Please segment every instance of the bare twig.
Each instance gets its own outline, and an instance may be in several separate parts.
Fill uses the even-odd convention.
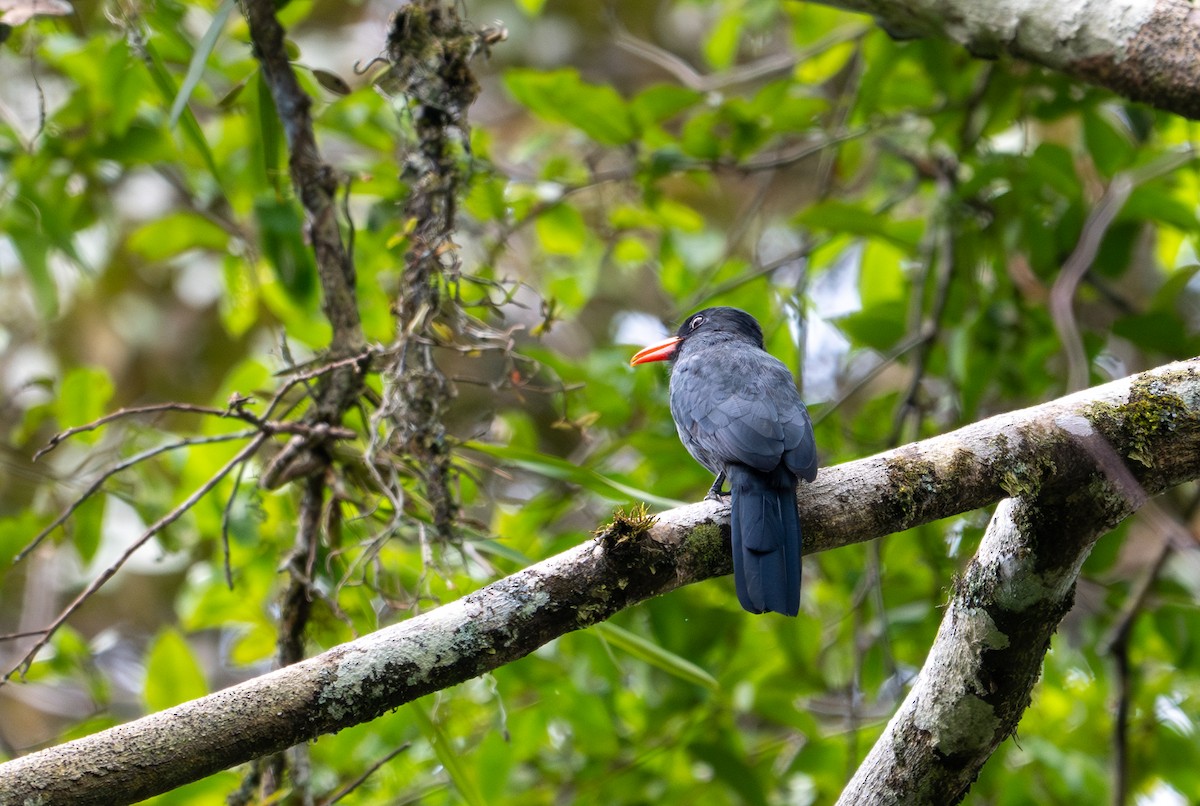
[[[864,25],[851,25],[838,29],[798,53],[784,52],[769,55],[750,63],[733,67],[714,74],[701,74],[680,57],[630,33],[612,19],[616,31],[614,41],[617,47],[657,65],[672,75],[684,86],[700,92],[710,92],[787,73],[797,65],[814,58],[843,43],[861,38],[870,28]]]
[[[255,51],[283,127],[288,146],[290,170],[294,188],[308,215],[309,234],[315,251],[317,267],[324,295],[323,310],[333,329],[332,347],[335,358],[363,348],[363,340],[354,285],[355,271],[348,251],[343,244],[337,216],[338,175],[323,161],[316,143],[310,111],[312,102],[300,87],[286,50],[284,30],[275,16],[275,4],[269,0],[244,0],[242,5]]]
[[[141,452],[114,465],[102,473],[79,495],[48,525],[41,530],[12,560],[14,565],[22,561],[56,529],[68,520],[79,507],[94,494],[99,491],[106,481],[119,473],[153,457],[178,449],[187,447],[220,443],[250,438],[256,433],[253,429],[227,434],[186,438]]]
[[[259,433],[209,479],[182,502],[148,528],[108,567],[96,578],[46,627],[42,636],[28,651],[18,665],[6,673],[0,680],[0,684],[9,680],[19,671],[27,670],[35,657],[46,645],[54,634],[82,604],[104,585],[141,547],[188,511],[211,490],[234,468],[254,455],[268,437],[263,433]]]
[[[411,747],[411,742],[405,742],[372,764],[352,781],[348,783],[323,802],[323,806],[331,806],[350,794],[369,779],[368,778],[398,755]]]
[[[372,352],[366,351],[355,291],[355,271],[349,250],[343,242],[338,215],[338,173],[322,159],[316,143],[310,111],[312,100],[302,91],[287,54],[284,30],[275,16],[275,4],[268,0],[244,0],[242,5],[253,45],[287,140],[290,172],[294,188],[306,212],[308,236],[312,243],[323,294],[323,312],[334,330],[328,353],[335,363],[332,371],[322,372],[308,421],[335,426],[355,404],[363,388],[362,374]],[[322,438],[304,437],[296,441],[264,470],[259,482],[271,489],[293,479],[317,474],[331,461]]]
[[[67,439],[76,435],[96,430],[117,420],[149,414],[160,414],[168,412],[195,414],[237,419],[253,425],[260,432],[266,435],[287,434],[329,439],[352,439],[357,435],[352,430],[328,425],[285,421],[272,421],[258,417],[244,407],[249,399],[240,397],[232,401],[229,407],[223,409],[214,407],[175,402],[125,408],[112,412],[86,424],[71,427],[54,435],[46,444],[34,454],[33,460],[37,461]],[[193,442],[182,442],[180,447],[190,444],[201,444],[205,439],[195,438]],[[227,435],[218,435],[212,439],[216,441],[225,439]]]
[[[1196,158],[1194,150],[1190,148],[1167,154],[1157,160],[1133,170],[1116,174],[1088,216],[1075,249],[1065,262],[1051,290],[1049,307],[1057,331],[1062,342],[1068,365],[1067,391],[1073,391],[1087,387],[1090,375],[1088,363],[1074,313],[1073,302],[1076,289],[1095,259],[1104,236],[1134,189],[1141,184],[1172,172]]]
[[[47,632],[43,629],[42,630],[38,630],[19,632],[14,633],[0,634],[0,642],[6,641],[19,640],[25,638],[43,635]]]
[[[1117,682],[1117,693],[1113,719],[1113,786],[1112,803],[1116,806],[1124,806],[1128,797],[1128,744],[1129,716],[1132,698],[1132,673],[1129,656],[1129,640],[1134,623],[1143,610],[1156,581],[1172,552],[1187,552],[1187,556],[1196,556],[1196,535],[1179,519],[1169,514],[1154,500],[1149,500],[1139,514],[1147,521],[1159,539],[1153,558],[1142,570],[1108,632],[1098,645],[1098,653],[1112,656]],[[1194,498],[1184,516],[1189,519],[1195,514],[1200,498]]]
[[[1095,258],[1104,235],[1133,190],[1134,185],[1130,174],[1120,173],[1112,178],[1102,197],[1089,214],[1075,249],[1065,262],[1051,290],[1049,308],[1065,352],[1068,368],[1067,390],[1072,391],[1086,387],[1089,377],[1089,367],[1073,309],[1073,300],[1077,286]]]
[[[899,404],[889,444],[896,445],[901,440],[906,422],[912,417],[914,435],[922,412],[918,399],[929,357],[939,337],[951,284],[955,271],[955,237],[956,223],[953,218],[952,200],[956,183],[955,178],[956,165],[939,163],[937,165],[937,189],[941,208],[937,222],[933,226],[929,252],[925,265],[934,276],[934,289],[928,312],[922,312],[924,293],[914,294],[914,331],[920,334],[916,348],[908,387]]]
[[[276,4],[269,0],[243,0],[242,5],[254,49],[286,135],[292,184],[307,214],[307,234],[313,246],[323,297],[323,311],[333,330],[326,363],[313,370],[292,373],[281,385],[267,411],[273,412],[291,388],[317,378],[315,389],[308,390],[315,403],[305,416],[306,422],[328,429],[337,428],[346,413],[358,405],[364,389],[363,376],[375,351],[366,348],[357,304],[355,269],[352,256],[353,224],[349,222],[350,245],[343,243],[338,211],[346,208],[338,201],[339,174],[320,157],[310,112],[312,101],[301,89],[285,48],[285,32],[275,15]],[[320,514],[327,484],[325,473],[332,461],[327,439],[316,433],[297,433],[260,474],[261,485],[271,490],[293,480],[306,479],[293,551],[285,563],[291,579],[283,601],[277,641],[279,663],[286,666],[303,658],[304,637],[311,611],[311,569],[320,539]],[[269,795],[281,785],[288,763],[282,752],[251,771],[236,797],[250,797],[257,786]],[[290,754],[292,778],[302,802],[311,802],[306,747]]]
[[[222,417],[235,416],[231,409],[226,409],[182,403],[165,403],[125,408],[112,412],[86,424],[71,427],[52,436],[46,444],[34,454],[33,461],[37,461],[67,439],[81,433],[91,432],[117,420],[149,414],[159,414],[167,412],[190,413]]]

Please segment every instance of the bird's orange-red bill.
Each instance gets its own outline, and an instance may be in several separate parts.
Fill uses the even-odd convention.
[[[630,363],[634,366],[643,363],[672,359],[677,351],[680,338],[676,336],[646,347],[635,354],[632,358]]]

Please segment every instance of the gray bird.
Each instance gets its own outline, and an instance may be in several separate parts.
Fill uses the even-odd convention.
[[[796,505],[798,478],[813,482],[817,473],[816,445],[810,418],[786,366],[764,350],[762,328],[749,313],[730,307],[713,307],[690,315],[673,337],[637,352],[630,364],[670,360],[670,408],[680,439],[693,458],[717,476],[707,498],[719,497],[725,480],[729,482],[732,546],[735,584],[740,604],[751,613],[776,612],[795,617],[799,608],[801,561],[801,530]]]

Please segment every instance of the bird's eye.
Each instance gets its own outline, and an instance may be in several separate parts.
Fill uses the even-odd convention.
[[[690,330],[694,330],[706,320],[703,316],[696,316],[691,320],[690,325]]]

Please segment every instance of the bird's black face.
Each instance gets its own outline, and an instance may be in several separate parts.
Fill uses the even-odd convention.
[[[709,332],[720,332],[748,338],[761,348],[763,347],[763,335],[760,325],[751,315],[739,309],[724,306],[704,309],[688,317],[680,327],[676,335],[678,339],[686,339],[694,334]]]
[[[762,329],[754,318],[740,309],[722,306],[704,309],[688,317],[680,327],[675,336],[640,350],[631,360],[632,365],[656,361],[673,360],[677,357],[686,340],[693,337],[700,337],[698,341],[706,341],[704,337],[724,334],[728,338],[748,340],[761,349],[763,345]]]

